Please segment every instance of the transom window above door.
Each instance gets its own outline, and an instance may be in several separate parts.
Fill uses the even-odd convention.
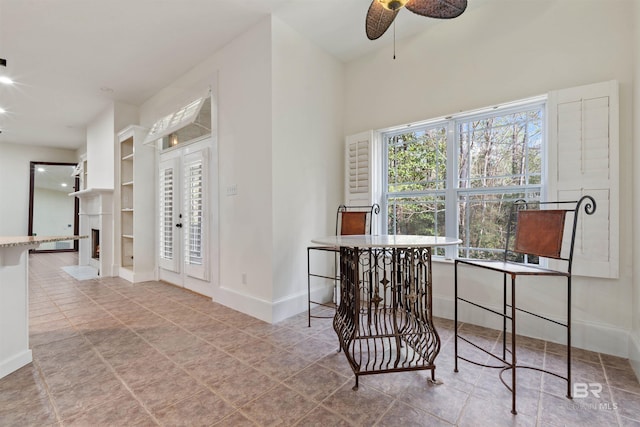
[[[151,128],[145,140],[145,144],[155,143],[161,141],[160,148],[164,150],[172,148],[178,145],[199,140],[203,138],[211,135],[212,129],[211,102],[211,96],[198,98],[174,112],[158,120]]]

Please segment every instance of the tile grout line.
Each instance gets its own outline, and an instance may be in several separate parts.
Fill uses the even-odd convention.
[[[614,395],[614,390],[613,392],[614,387],[610,384],[609,377],[604,363],[599,352],[598,354],[598,358],[600,362],[600,365],[604,375],[606,383],[608,387],[612,403],[615,405],[615,400],[617,400]],[[619,409],[618,407],[614,407],[614,411],[618,425],[619,426],[623,426],[623,425]]]
[[[308,396],[305,395],[290,387],[285,381],[295,376],[300,372],[318,362],[322,357],[312,360],[314,361],[305,360],[308,364],[298,372],[287,377],[281,380],[268,374],[263,374],[278,383],[278,384],[249,401],[245,403],[241,406],[237,406],[230,402],[231,405],[236,408],[236,412],[239,412],[253,421],[257,423],[250,415],[242,410],[242,408],[259,399],[266,395],[271,391],[276,388],[279,384],[300,395],[308,400]],[[219,348],[212,343],[205,339],[197,336],[187,329],[160,314],[150,310],[153,313],[169,321],[175,325],[185,330],[197,338],[213,346],[241,363],[252,367],[251,365],[229,353],[224,348]],[[300,419],[295,421],[296,424],[300,422],[307,415],[317,408],[322,406],[326,410],[344,419],[343,416],[324,406],[321,400],[310,410],[305,413]],[[178,301],[180,303],[184,306],[196,312],[207,316],[216,321],[218,321],[232,328],[239,329],[198,309]],[[261,339],[263,338],[249,332],[248,334],[255,338]],[[217,395],[219,394],[213,390],[205,383],[201,383]],[[285,326],[288,330],[295,331],[295,329]],[[333,391],[329,396],[334,394],[339,388]],[[177,301],[170,297],[165,297],[173,301]],[[347,378],[345,379],[345,383],[351,380]],[[285,349],[282,349],[290,354],[291,352]],[[340,373],[336,372],[338,375],[342,376]],[[227,400],[223,397],[226,402]]]
[[[323,362],[324,355],[311,361],[292,351],[292,347],[281,346],[271,340],[272,334],[268,332],[263,333],[261,329],[242,328],[241,323],[242,319],[238,317],[215,317],[202,305],[197,301],[186,298],[180,298],[180,294],[169,292],[164,292],[151,286],[145,286],[144,291],[149,291],[152,298],[158,297],[158,302],[165,301],[184,309],[187,314],[187,319],[189,313],[198,313],[229,328],[258,340],[267,342],[278,349],[294,355],[307,363],[304,367],[283,379],[268,374],[264,374],[275,382],[274,386],[241,406],[235,406],[193,375],[183,364],[177,362],[137,332],[109,309],[103,307],[101,302],[96,301],[97,295],[90,289],[83,289],[80,283],[70,283],[62,281],[62,285],[70,286],[69,291],[73,290],[77,291],[110,316],[120,324],[124,326],[124,330],[131,332],[161,355],[173,365],[184,372],[218,397],[226,404],[230,404],[233,411],[224,418],[216,421],[217,424],[224,425],[223,421],[237,414],[244,416],[251,422],[258,422],[246,413],[242,411],[241,407],[247,407],[257,400],[272,392],[274,388],[281,385],[314,403],[313,407],[307,411],[292,423],[296,425],[302,425],[301,421],[315,410],[320,408],[338,416],[350,424],[351,422],[324,405],[328,398],[335,395],[341,388],[352,379],[347,378],[337,369],[337,364],[333,367],[322,365],[320,366],[345,378],[344,383],[335,389],[321,400],[318,401],[294,389],[285,382],[314,364]],[[136,399],[145,410],[150,413],[151,417],[155,420],[155,418],[133,392],[119,375],[111,363],[102,354],[85,333],[88,329],[83,332],[82,326],[92,321],[75,324],[60,307],[56,301],[64,300],[64,291],[56,292],[54,285],[44,287],[41,283],[57,280],[56,276],[44,274],[35,281],[38,290],[34,293],[39,301],[46,301],[56,307],[70,325],[73,331],[83,336],[83,342],[87,343],[98,356],[102,363],[106,364],[119,381]],[[119,288],[117,284],[106,281],[95,285],[104,285],[112,292],[130,303],[140,307],[145,311],[151,313],[192,336],[199,342],[206,343],[212,347],[243,365],[253,367],[251,363],[238,358],[224,349],[217,346],[214,341],[203,338],[191,331],[198,327],[196,323],[194,327],[181,316],[172,321],[173,315],[166,317],[160,313],[162,306],[147,308],[141,294],[122,292],[123,288]],[[542,374],[539,383],[535,425],[542,425],[543,407],[542,401],[544,396],[562,397],[550,392],[545,392],[544,388],[548,381],[547,375]],[[47,392],[47,396],[60,426],[64,423],[59,414],[42,367],[37,361],[35,366]],[[607,371],[603,356],[599,353],[595,353],[598,359],[597,363],[601,368],[612,399],[614,399],[613,391],[619,389],[611,385],[611,379]],[[552,356],[557,356],[550,347],[550,342],[544,341],[542,352],[542,364],[546,366],[548,359]],[[376,426],[396,403],[401,402],[401,395],[396,393],[387,409],[375,420]],[[300,333],[304,337],[301,341],[317,338],[323,338],[326,331],[321,329],[311,333]],[[468,393],[464,404],[461,408],[456,421],[458,424],[469,408],[470,399],[473,393]],[[615,412],[617,425],[622,425],[623,418],[618,407]],[[579,359],[590,364],[592,360],[589,354],[584,354]],[[165,407],[172,407],[193,397],[196,393]],[[288,331],[299,332],[292,324],[282,325]],[[51,289],[57,297],[54,301],[49,294]],[[371,388],[388,396],[389,395],[377,387]],[[481,376],[474,383],[474,389],[478,386]],[[447,341],[442,342],[443,347],[453,337],[449,337]],[[613,367],[617,369],[616,361],[612,359]],[[86,411],[88,412],[102,403]],[[540,349],[533,348],[534,352]],[[431,412],[424,411],[434,416]],[[554,386],[551,390],[555,390]]]
[[[149,341],[121,320],[107,309],[103,307],[101,308],[107,312],[121,323],[129,330],[135,334],[182,371],[195,380],[202,386],[211,392],[234,409],[233,413],[228,415],[229,416],[238,411],[251,419],[249,415],[242,411],[243,407],[267,394],[280,384],[303,396],[303,395],[287,386],[283,381],[290,378],[296,374],[292,374],[283,380],[264,374],[274,381],[278,384],[240,406],[235,403],[230,401],[203,381],[193,375],[190,371],[171,359],[165,352],[157,348]],[[152,309],[148,308],[124,294],[112,288],[110,288],[133,303],[171,323],[185,331],[197,339],[210,345],[246,366],[253,368],[250,364],[238,358],[207,340],[196,335],[186,328]],[[161,296],[173,302],[177,302],[186,308],[198,313],[203,314],[215,321],[220,321],[220,320],[179,301],[169,297],[162,295]],[[198,392],[197,392],[167,406],[168,408],[176,405],[195,396]],[[221,322],[228,327],[238,329],[227,323]],[[310,362],[303,368],[304,370],[315,362]],[[249,334],[260,340],[262,338]],[[153,293],[159,295],[158,291]]]
[[[66,314],[55,301],[52,301],[58,308],[69,322],[74,330],[81,336],[85,343],[89,345],[93,352],[108,368],[111,372],[132,396],[151,417],[157,425],[161,425],[152,413],[127,385],[113,367],[103,356],[100,352],[78,327],[79,326],[70,321]],[[116,400],[118,398],[113,398],[91,407],[86,408],[77,415],[88,412],[96,408],[107,404]],[[99,305],[81,289],[77,286],[76,282],[71,284],[85,296],[90,299],[92,303]],[[59,418],[59,423],[64,426],[65,419]],[[47,294],[49,296],[48,291]]]
[[[45,374],[36,358],[33,358],[32,362],[38,371],[38,373],[45,387],[48,399],[52,407],[58,424],[62,424],[62,419],[46,378]],[[36,285],[45,295],[48,300],[60,311],[59,307],[57,305],[50,297],[49,293],[36,280]],[[31,273],[29,270],[27,274],[29,278],[28,294],[28,298],[32,297],[31,296]],[[31,326],[30,317],[29,319],[29,329]]]
[[[184,372],[191,378],[197,381],[200,385],[204,387],[235,409],[234,413],[240,410],[236,406],[193,375],[181,365],[177,363],[167,356],[165,352],[157,348],[150,342],[112,313],[107,309],[101,306],[101,308],[111,315],[115,319],[122,324],[125,328],[133,333],[175,366],[178,369]],[[146,405],[126,383],[113,367],[102,355],[96,347],[95,351],[99,353],[100,357],[113,371],[120,381],[132,395],[151,416],[154,421],[159,425],[163,425],[155,416],[151,410],[146,407]],[[109,288],[131,302],[138,305],[144,309],[185,330],[181,326],[137,302],[126,295],[110,287]],[[164,408],[170,408],[200,393],[195,391],[194,393],[168,405]],[[81,289],[80,291],[86,295]],[[88,298],[92,297],[87,295]],[[200,339],[197,335],[196,338]],[[191,334],[188,330],[187,332]]]

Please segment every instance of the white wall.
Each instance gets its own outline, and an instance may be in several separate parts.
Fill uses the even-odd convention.
[[[0,181],[0,199],[4,201],[0,206],[0,236],[28,235],[28,228],[30,161],[47,162],[76,162],[76,155],[75,150],[57,149],[45,147],[0,143],[0,169],[2,177]]]
[[[116,133],[127,126],[139,123],[138,107],[118,102],[113,102],[94,118],[87,127],[87,133],[86,151],[88,167],[87,188],[98,188],[113,189],[115,181],[115,155]]]
[[[615,79],[620,82],[620,231],[620,280],[608,280],[577,278],[574,282],[573,316],[576,346],[623,355],[628,353],[628,334],[632,324],[632,235],[628,231],[633,227],[632,208],[632,65],[634,49],[632,39],[631,0],[610,1],[585,0],[581,1],[531,1],[469,2],[469,8],[461,17],[450,21],[429,21],[427,31],[415,37],[397,42],[397,59],[393,61],[391,49],[385,49],[346,64],[346,134],[387,127],[546,93],[550,90]],[[435,314],[450,317],[453,312],[453,270],[451,264],[438,264],[435,268]],[[565,312],[561,286],[545,286],[533,292],[521,291],[520,298],[537,304],[553,317]],[[527,332],[534,334],[553,334],[533,326]],[[478,295],[486,300],[491,297]]]
[[[87,189],[93,188],[114,189],[114,120],[115,114],[114,105],[112,104],[99,114],[87,127],[87,140],[86,144],[87,164]]]
[[[211,165],[212,173],[217,175],[219,185],[211,192],[212,219],[220,224],[219,228],[212,231],[212,237],[219,236],[219,254],[215,247],[211,254],[219,263],[219,271],[212,271],[214,290],[214,300],[264,320],[270,320],[273,283],[272,274],[272,193],[271,182],[272,170],[271,155],[272,143],[271,106],[272,102],[271,81],[271,20],[266,18],[147,101],[140,108],[141,125],[149,127],[160,118],[199,96],[210,85],[219,88],[213,93],[218,112],[218,122],[214,134],[214,149],[218,154],[217,163]],[[227,196],[226,188],[233,185],[237,185],[237,195]],[[242,281],[243,273],[247,276],[246,285]]]
[[[272,19],[273,54],[273,107],[272,111],[273,123],[272,177],[273,201],[273,320],[277,321],[307,309],[306,249],[313,237],[334,234],[336,208],[342,202],[343,162],[343,65],[277,18]]]
[[[632,324],[630,348],[630,357],[637,376],[640,377],[640,227],[636,221],[633,225],[633,245],[632,249],[633,257],[633,267]],[[633,91],[633,144],[635,148],[633,151],[633,165],[640,165],[640,123],[640,2],[634,2],[634,6],[632,10],[632,14],[634,26],[633,42],[634,62],[633,76],[634,80]],[[633,168],[633,212],[640,212],[640,170],[637,166]]]
[[[271,320],[271,303],[273,295],[272,258],[272,197],[271,176],[272,172],[271,55],[271,21],[266,19],[221,50],[218,56],[219,83],[218,122],[219,151],[220,273],[219,291],[214,297],[233,307],[265,320]],[[226,196],[226,187],[237,185],[237,196]],[[246,274],[246,285],[242,281],[242,274]]]
[[[217,91],[214,95],[218,119],[216,141],[219,159],[217,166],[219,184],[212,205],[219,213],[219,253],[213,251],[212,257],[219,256],[219,271],[214,271],[214,300],[267,321],[275,321],[306,309],[306,247],[313,236],[327,234],[333,225],[335,208],[341,199],[342,175],[342,93],[343,69],[340,63],[276,18],[267,18],[150,99],[141,108],[141,123],[148,127],[159,118],[201,94],[201,90],[217,78]],[[237,195],[227,196],[227,187],[237,185]]]
[[[130,125],[137,125],[139,122],[139,107],[131,105],[120,102],[114,102],[114,126],[115,134],[119,133],[123,129]]]

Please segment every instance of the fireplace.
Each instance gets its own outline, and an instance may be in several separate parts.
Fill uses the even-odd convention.
[[[79,241],[78,264],[82,266],[90,266],[95,268],[100,276],[109,277],[113,275],[113,235],[112,196],[113,190],[109,189],[90,188],[69,194],[80,199],[79,225],[80,235],[87,237]]]
[[[92,227],[91,232],[91,258],[98,260],[100,259],[100,230],[98,229],[93,229]]]

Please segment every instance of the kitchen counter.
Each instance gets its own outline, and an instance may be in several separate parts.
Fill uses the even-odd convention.
[[[0,236],[0,248],[5,247],[9,247],[39,244],[44,243],[60,241],[71,240],[77,240],[83,238],[87,238],[87,236],[19,236]]]
[[[81,239],[87,236],[0,236],[0,378],[1,378],[32,362],[32,352],[29,346],[29,317],[28,270],[29,250],[37,248],[41,243]]]

